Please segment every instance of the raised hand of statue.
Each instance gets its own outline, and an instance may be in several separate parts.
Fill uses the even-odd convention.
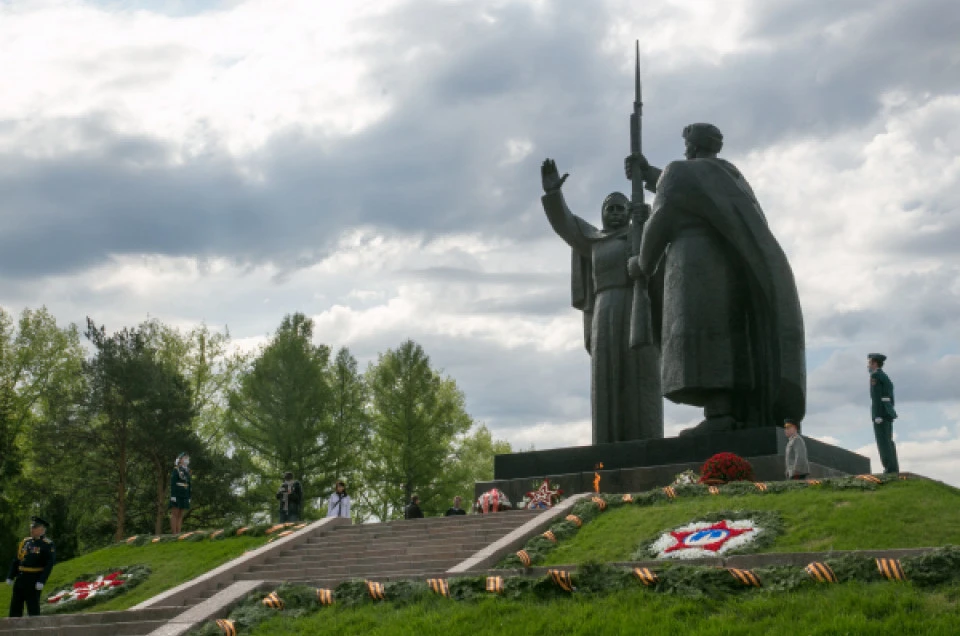
[[[566,173],[561,177],[553,159],[546,159],[541,166],[542,185],[545,192],[548,193],[554,192],[559,190],[569,175]]]
[[[645,174],[650,167],[649,163],[642,153],[636,153],[628,156],[624,161],[625,175],[628,180],[632,180],[633,176],[633,169],[635,168],[639,169],[639,173],[641,176]]]

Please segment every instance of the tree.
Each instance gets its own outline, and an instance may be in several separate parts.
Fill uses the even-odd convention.
[[[443,377],[431,368],[429,359],[422,347],[408,339],[395,350],[390,350],[379,356],[377,363],[368,370],[368,383],[371,392],[373,429],[374,433],[367,469],[367,503],[379,518],[398,517],[403,506],[414,493],[419,494],[424,512],[438,512],[445,507],[447,496],[451,490],[451,475],[456,464],[455,441],[470,429],[472,422],[464,407],[464,396],[452,379]]]
[[[295,313],[284,318],[273,339],[260,353],[247,372],[241,375],[238,387],[229,396],[228,430],[237,444],[251,450],[260,479],[264,498],[271,496],[269,482],[276,482],[284,471],[291,470],[303,483],[306,496],[316,492],[316,486],[332,480],[331,468],[325,461],[324,449],[331,432],[331,390],[327,373],[330,351],[327,346],[312,344],[313,322],[301,313]]]
[[[12,555],[14,540],[22,534],[24,521],[29,514],[39,512],[37,508],[41,503],[28,472],[36,438],[33,434],[37,425],[49,416],[50,396],[77,382],[83,357],[78,330],[72,325],[61,329],[45,307],[36,310],[24,309],[16,321],[6,310],[0,307],[0,563]]]
[[[335,479],[343,479],[348,485],[349,490],[359,492],[363,489],[360,479],[362,460],[371,437],[370,420],[367,406],[368,392],[364,376],[359,371],[357,361],[346,348],[341,348],[336,355],[330,372],[331,390],[332,422],[325,449],[328,464]]]
[[[128,493],[133,484],[130,478],[135,459],[144,459],[151,468],[154,497],[154,533],[161,533],[166,508],[168,481],[172,458],[184,447],[199,446],[191,428],[192,400],[186,381],[176,369],[160,360],[155,347],[150,345],[149,328],[137,329],[126,328],[110,336],[88,317],[86,335],[97,351],[94,358],[84,364],[89,389],[85,416],[80,420],[88,448],[108,464],[104,473],[109,479],[115,495],[116,541],[125,537]]]

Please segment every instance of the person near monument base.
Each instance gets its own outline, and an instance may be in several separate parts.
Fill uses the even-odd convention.
[[[805,443],[799,432],[795,420],[789,418],[784,421],[784,428],[788,441],[785,452],[786,474],[787,479],[794,480],[803,480],[808,477],[810,470]]]
[[[420,499],[418,495],[414,494],[411,498],[409,504],[405,507],[404,514],[404,519],[413,519],[424,518],[424,514],[420,506]]]
[[[642,439],[659,439],[663,437],[663,403],[660,393],[659,351],[652,343],[633,350],[630,346],[631,309],[633,304],[634,283],[627,273],[627,262],[630,256],[628,199],[623,193],[613,192],[605,198],[601,207],[602,229],[598,228],[571,212],[565,201],[561,188],[568,175],[560,176],[554,161],[548,158],[542,163],[543,208],[553,229],[572,249],[572,305],[583,312],[585,346],[590,355],[591,369],[592,444],[597,444]]]
[[[40,615],[40,595],[55,563],[55,545],[46,535],[47,522],[36,516],[31,518],[30,536],[20,542],[16,557],[13,561],[7,575],[6,583],[13,586],[9,617],[22,617],[24,604],[30,617]]]
[[[459,496],[455,496],[452,507],[451,507],[445,512],[445,516],[449,516],[466,515],[466,511],[462,507],[462,498]]]
[[[663,281],[649,293],[654,322],[662,327],[652,334],[661,351],[661,386],[664,397],[674,402],[704,408],[704,421],[684,433],[703,433],[774,425],[789,416],[801,419],[805,413],[806,382],[803,322],[795,280],[783,250],[771,232],[753,190],[736,167],[717,156],[723,145],[723,134],[712,124],[695,123],[683,129],[686,160],[674,161],[661,170],[650,165],[640,152],[625,159],[628,179],[639,169],[647,189],[656,192],[651,214],[645,224],[639,255],[630,259],[627,270],[636,280]]]
[[[346,489],[345,482],[337,480],[335,488],[328,501],[327,517],[331,517],[350,518],[351,500],[349,495]]]
[[[899,473],[899,466],[896,448],[893,439],[893,422],[898,416],[895,410],[894,385],[883,369],[886,356],[879,353],[869,353],[868,358],[868,369],[870,376],[871,413],[878,450],[885,473]]]
[[[292,472],[288,471],[283,475],[284,480],[275,496],[279,502],[279,519],[280,523],[293,522],[300,521],[301,506],[303,495],[301,483],[297,480],[295,480]]]
[[[169,505],[171,513],[171,533],[178,534],[182,531],[183,516],[190,506],[191,488],[191,474],[189,468],[190,459],[188,453],[181,453],[175,461],[174,467],[171,473],[171,492]]]

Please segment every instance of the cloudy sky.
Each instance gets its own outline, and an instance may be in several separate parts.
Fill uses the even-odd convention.
[[[710,121],[726,133],[725,152],[752,184],[795,271],[807,330],[809,389],[805,433],[871,455],[879,471],[870,422],[865,353],[885,351],[898,396],[896,433],[902,468],[960,484],[960,266],[960,15],[953,0],[750,0],[551,1],[446,0],[0,0],[0,305],[13,312],[45,304],[62,322],[82,322],[87,314],[113,330],[153,316],[178,327],[227,325],[240,346],[254,347],[270,336],[286,313],[300,310],[314,317],[318,342],[347,347],[363,362],[411,337],[464,389],[471,414],[517,448],[589,444],[589,360],[582,346],[580,316],[569,304],[569,249],[552,233],[540,206],[539,164],[550,156],[570,175],[564,189],[574,211],[596,223],[604,194],[629,187],[622,174],[632,101],[633,41],[640,39],[645,97],[645,153],[658,166],[682,156],[681,128],[692,121]],[[700,419],[694,408],[667,406],[669,435]]]

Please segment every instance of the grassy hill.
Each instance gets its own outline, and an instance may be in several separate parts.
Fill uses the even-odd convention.
[[[264,544],[269,537],[239,536],[213,541],[176,541],[138,546],[119,544],[92,552],[55,566],[44,590],[44,596],[73,583],[82,576],[100,573],[110,569],[129,565],[144,564],[151,568],[152,574],[144,582],[132,589],[91,607],[88,611],[102,611],[126,609],[155,595],[180,584],[241,555],[246,551]],[[5,614],[10,602],[11,588],[3,584],[0,588],[0,607]]]
[[[960,611],[960,586],[954,585],[932,592],[901,585],[878,583],[852,583],[786,593],[775,592],[720,599],[665,596],[639,587],[604,596],[583,595],[540,602],[491,598],[465,604],[435,597],[405,607],[386,603],[345,608],[325,608],[300,618],[281,615],[262,623],[252,631],[242,631],[255,636],[311,636],[315,634],[362,634],[366,636],[420,636],[460,634],[499,636],[577,634],[596,636],[634,634],[683,634],[692,636],[794,634],[843,634],[956,635]]]
[[[871,490],[834,490],[814,487],[789,492],[732,496],[678,498],[645,506],[620,506],[598,515],[571,538],[560,542],[538,565],[580,564],[589,561],[612,562],[633,560],[639,542],[705,514],[728,510],[777,510],[783,516],[784,532],[772,545],[757,552],[800,552],[865,549],[884,549],[960,545],[960,490],[932,481],[918,479],[888,483]]]

